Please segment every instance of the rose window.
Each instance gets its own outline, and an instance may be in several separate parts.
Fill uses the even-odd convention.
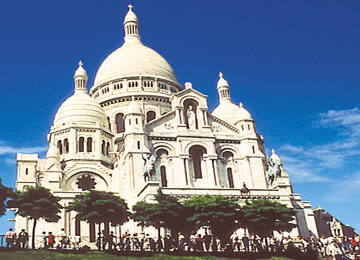
[[[78,178],[76,183],[78,186],[78,188],[83,190],[84,191],[88,191],[94,189],[96,184],[95,179],[89,175],[82,175],[82,176]]]

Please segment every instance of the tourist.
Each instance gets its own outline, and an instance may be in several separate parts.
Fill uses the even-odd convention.
[[[61,249],[66,248],[67,242],[66,244],[67,237],[65,231],[64,227],[63,229],[62,227],[60,232],[59,232],[57,236],[59,239],[60,245],[57,246]]]
[[[206,251],[209,252],[210,248],[211,240],[212,238],[211,237],[207,232],[206,230],[205,233],[205,234],[203,238],[205,246]]]
[[[20,248],[27,248],[28,244],[28,239],[29,241],[28,233],[24,230],[26,229],[22,229],[20,233],[18,235],[18,244]]]
[[[138,236],[138,233],[134,233],[132,239],[133,250],[136,251],[141,251],[141,247],[140,242],[137,236]]]
[[[113,250],[116,249],[115,246],[115,241],[114,243],[115,236],[113,231],[111,231],[110,234],[107,235],[105,241],[106,239],[106,241],[108,244],[108,248],[109,250]],[[104,248],[105,250],[105,247]]]
[[[249,238],[245,233],[243,237],[242,236],[242,241],[244,246],[245,252],[249,252],[249,245],[250,243]]]
[[[184,247],[185,239],[184,235],[180,232],[178,234],[178,250],[180,251],[184,251]]]
[[[240,251],[240,245],[239,238],[236,232],[234,232],[230,237],[231,244],[232,246],[232,250],[235,251],[235,250]]]
[[[55,236],[51,233],[53,232],[48,232],[47,240],[48,242],[48,248],[52,249],[55,243]]]
[[[12,248],[13,246],[14,248],[14,244],[16,237],[16,233],[12,231],[14,230],[11,227],[8,232],[5,234],[5,238],[7,246],[8,247]]]
[[[43,247],[45,250],[48,246],[47,236],[45,231],[42,232]]]
[[[102,249],[102,242],[103,238],[102,237],[102,233],[97,233],[96,245],[99,251],[103,250]]]
[[[173,247],[172,239],[171,238],[169,234],[167,234],[164,239],[164,250],[165,252],[169,252]]]

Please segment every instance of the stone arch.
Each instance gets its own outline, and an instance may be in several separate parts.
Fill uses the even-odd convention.
[[[180,105],[185,106],[186,99],[187,100],[193,100],[197,102],[199,104],[201,103],[199,97],[191,94],[189,95],[187,95],[183,97],[179,100]]]
[[[168,155],[174,155],[175,153],[175,148],[170,144],[163,142],[158,142],[160,143],[156,143],[152,146],[154,146],[155,154],[158,150],[163,149],[164,149],[168,151]]]
[[[124,121],[125,114],[121,112],[119,112],[115,114],[115,123],[116,129],[115,127],[116,133],[121,133],[125,132],[125,119]]]
[[[156,112],[153,110],[148,110],[146,113],[146,121],[147,123],[155,119],[156,119]]]
[[[95,187],[96,190],[101,190],[108,191],[110,186],[110,180],[102,173],[97,170],[92,168],[85,167],[83,168],[79,168],[68,173],[66,177],[62,179],[61,187],[62,187],[67,190],[78,190],[76,186],[76,182],[78,178],[84,175],[91,175],[95,177],[97,182],[96,186]]]
[[[227,144],[226,144],[224,145],[223,145],[217,148],[217,152],[220,158],[221,157],[222,157],[225,152],[229,152],[233,153],[234,157],[234,158],[238,158],[240,157],[240,153],[238,149],[235,147],[231,145]]]
[[[190,152],[190,148],[193,146],[197,145],[202,146],[206,149],[208,155],[210,150],[211,151],[210,147],[205,143],[200,141],[193,141],[195,142],[191,142],[186,145],[183,150],[185,154],[189,154]]]
[[[203,172],[204,170],[202,164],[204,155],[207,154],[207,150],[202,146],[198,145],[193,145],[189,150],[189,154],[192,161],[192,163],[194,174],[195,179],[201,179],[203,176]]]

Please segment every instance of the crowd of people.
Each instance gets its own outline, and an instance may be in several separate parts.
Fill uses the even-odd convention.
[[[97,234],[95,244],[99,251],[108,250],[133,251],[167,252],[174,251],[207,252],[259,252],[263,251],[278,252],[282,252],[287,250],[291,247],[296,247],[303,252],[312,252],[321,256],[329,256],[336,260],[342,259],[347,260],[356,260],[360,259],[360,235],[350,238],[346,236],[343,237],[337,236],[322,237],[318,239],[314,237],[306,239],[300,236],[293,238],[290,236],[260,238],[256,235],[247,236],[246,234],[239,236],[236,232],[231,235],[228,243],[221,243],[220,239],[209,234],[206,231],[204,235],[193,232],[187,236],[180,232],[174,237],[167,235],[163,237],[154,238],[144,233],[139,234],[135,233],[131,235],[127,232],[120,237],[116,236],[112,230],[109,234],[103,231]],[[77,250],[80,248],[81,236],[67,236],[64,229],[62,229],[56,236],[50,232],[42,232],[42,248],[49,249],[73,249]],[[27,248],[29,239],[28,233],[23,230],[17,234],[10,228],[5,237],[7,247]]]

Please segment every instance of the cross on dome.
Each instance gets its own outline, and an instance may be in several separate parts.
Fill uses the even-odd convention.
[[[129,4],[128,7],[130,11],[131,9],[132,11],[133,5]]]

